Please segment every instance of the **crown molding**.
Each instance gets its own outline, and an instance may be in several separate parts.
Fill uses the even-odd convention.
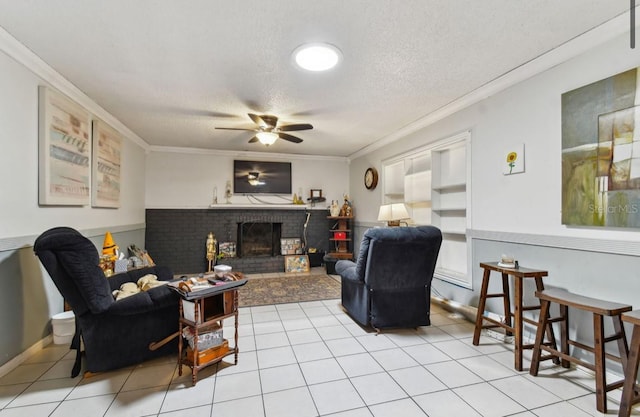
[[[582,54],[587,51],[616,37],[629,32],[630,10],[600,25],[517,67],[471,92],[411,123],[391,134],[386,136],[348,156],[352,160],[366,155],[416,132],[510,87]],[[635,8],[640,9],[640,5]]]
[[[91,99],[83,92],[15,38],[0,26],[0,50],[38,77],[45,83],[54,88],[89,111],[94,117],[100,119],[118,131],[128,139],[139,146],[146,151],[150,145],[132,131],[120,121]]]
[[[301,154],[269,153],[250,151],[236,151],[196,148],[161,146],[149,146],[149,152],[177,153],[190,154],[202,154],[219,156],[234,157],[251,158],[261,160],[272,160],[276,159],[285,160],[297,159],[302,160],[312,160],[317,161],[321,160],[325,161],[350,162],[348,157]]]

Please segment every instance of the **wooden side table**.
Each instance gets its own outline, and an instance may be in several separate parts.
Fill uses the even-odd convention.
[[[191,369],[193,385],[197,384],[197,373],[201,369],[219,362],[226,356],[234,355],[234,364],[237,364],[239,351],[238,346],[238,288],[247,283],[247,278],[216,286],[184,293],[177,286],[172,286],[181,296],[179,308],[180,315],[179,320],[178,366],[180,375],[182,375],[182,365],[188,365]],[[202,333],[222,328],[222,321],[229,318],[234,318],[234,348],[229,348],[228,339],[223,339],[222,344],[204,351],[200,351],[198,343],[199,337]],[[184,348],[183,331],[184,327],[191,329],[193,336],[193,348]]]
[[[534,344],[523,344],[523,325],[524,321],[537,327],[538,321],[523,316],[523,311],[539,310],[541,305],[523,306],[523,278],[534,278],[537,291],[542,291],[544,287],[542,278],[548,275],[547,271],[521,267],[517,268],[507,268],[499,266],[497,262],[482,262],[479,266],[484,269],[481,292],[478,307],[473,340],[473,345],[478,345],[482,328],[492,328],[499,327],[504,328],[508,335],[514,334],[515,358],[514,368],[522,372],[522,365],[523,349],[533,349]],[[484,316],[484,312],[487,298],[497,298],[503,298],[504,314],[504,323],[490,317]],[[500,272],[502,280],[502,293],[488,294],[489,279],[492,271]],[[514,277],[514,312],[511,311],[511,306],[509,282],[509,276]],[[546,330],[548,339],[555,347],[555,337],[550,322]],[[491,324],[484,324],[485,320]]]

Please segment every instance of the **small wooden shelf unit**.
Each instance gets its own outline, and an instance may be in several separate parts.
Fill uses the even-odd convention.
[[[182,375],[182,364],[190,367],[192,371],[192,381],[195,386],[197,379],[197,374],[199,370],[219,362],[226,356],[235,355],[234,364],[238,363],[238,290],[233,288],[226,291],[207,296],[207,295],[188,301],[181,299],[180,304],[178,359],[179,375]],[[229,343],[226,338],[221,345],[207,349],[201,352],[198,348],[198,335],[223,325],[222,320],[234,317],[234,342],[233,347],[229,348]],[[188,346],[184,348],[184,341],[182,333],[185,326],[190,327],[194,334],[194,348],[192,349]],[[193,303],[193,320],[185,318],[185,312],[184,303]]]
[[[327,218],[331,220],[335,220],[336,222],[334,227],[330,229],[331,235],[329,239],[330,243],[330,249],[328,255],[331,257],[339,259],[353,259],[353,224],[354,216],[328,216]],[[344,233],[345,238],[335,238],[337,232]]]

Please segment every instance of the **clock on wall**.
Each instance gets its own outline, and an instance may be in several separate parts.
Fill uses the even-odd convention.
[[[378,173],[376,169],[372,167],[370,167],[365,171],[364,180],[364,184],[367,189],[371,190],[376,188],[378,181]]]

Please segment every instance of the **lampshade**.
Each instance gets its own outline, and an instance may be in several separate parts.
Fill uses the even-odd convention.
[[[268,146],[274,143],[279,137],[277,133],[271,132],[259,132],[255,135],[261,143],[267,146]]]
[[[388,227],[399,226],[400,224],[400,220],[407,219],[410,217],[404,203],[396,203],[392,204],[382,205],[379,210],[378,221],[387,221]]]

